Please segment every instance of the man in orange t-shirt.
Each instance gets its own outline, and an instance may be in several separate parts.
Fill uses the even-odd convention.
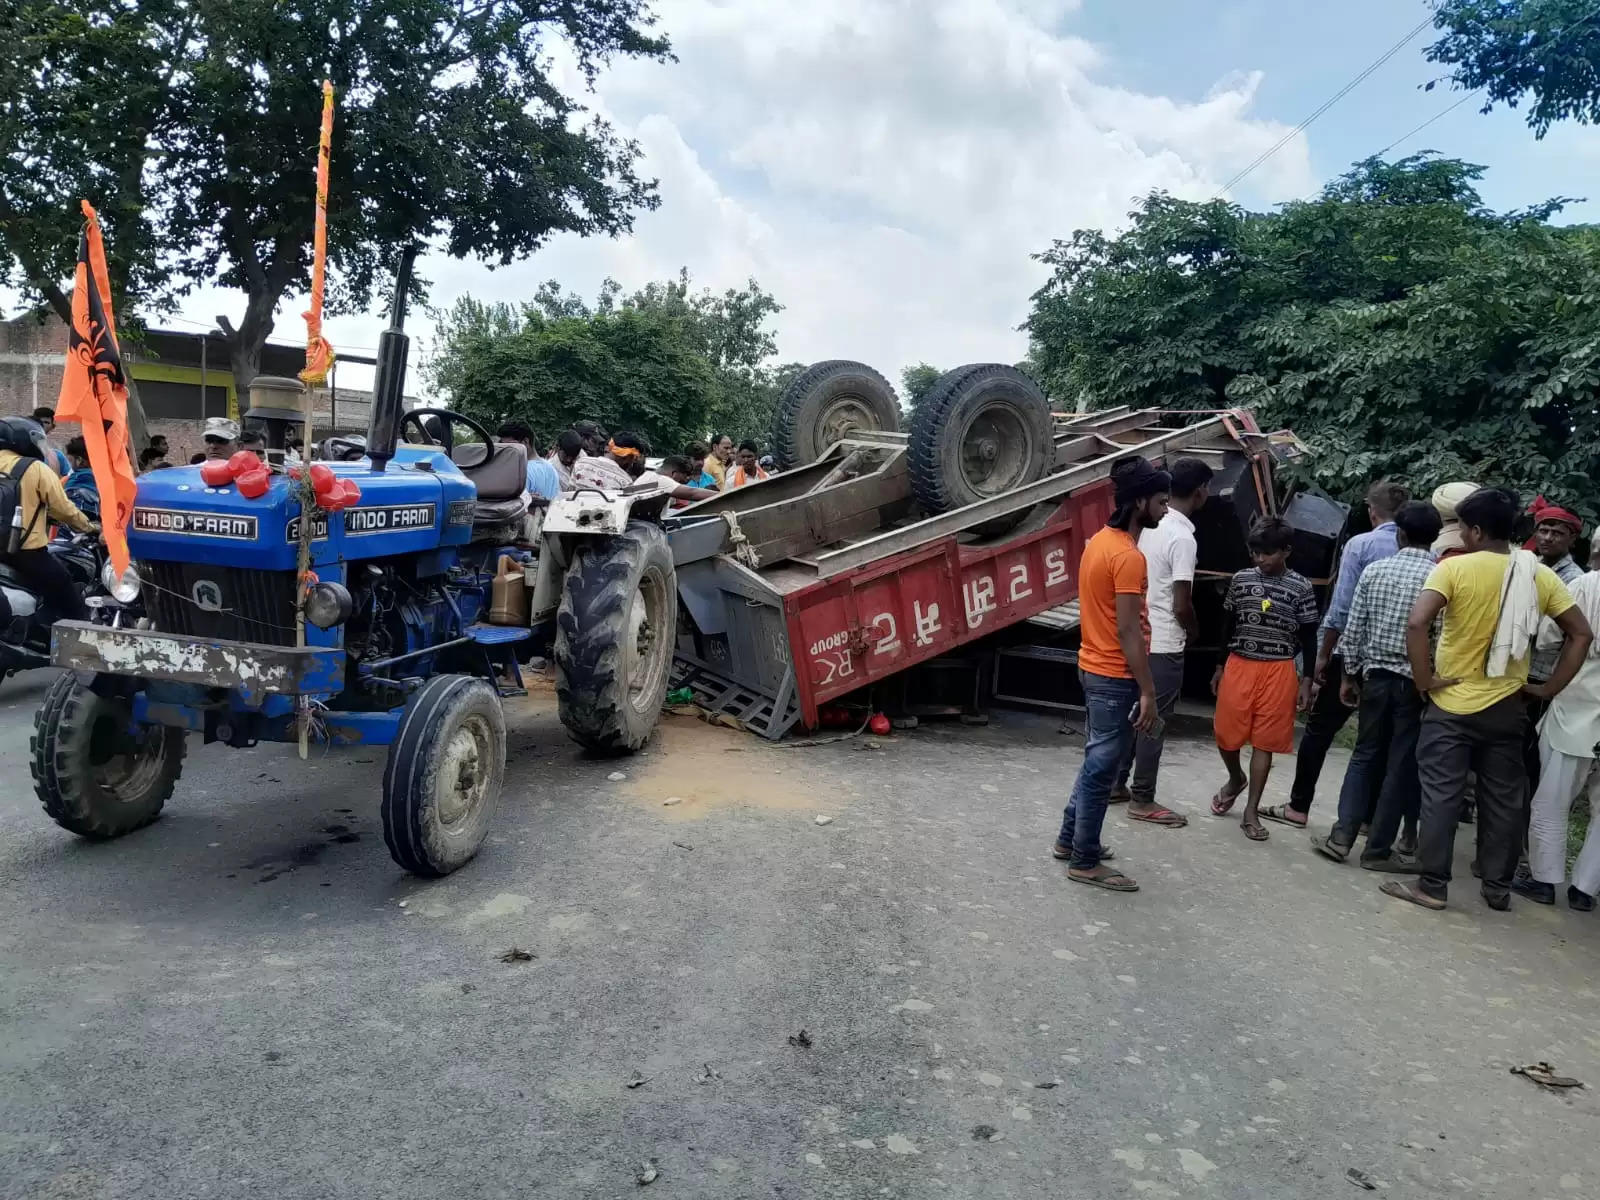
[[[1159,524],[1168,507],[1170,476],[1140,456],[1130,456],[1112,465],[1115,510],[1106,526],[1088,541],[1079,565],[1078,592],[1082,644],[1079,654],[1080,679],[1085,699],[1087,734],[1084,756],[1053,852],[1056,859],[1069,859],[1069,879],[1115,891],[1137,891],[1137,882],[1104,863],[1111,856],[1099,841],[1110,793],[1137,732],[1150,732],[1158,720],[1155,688],[1148,660],[1149,627],[1145,610],[1146,562],[1138,547],[1139,534]]]

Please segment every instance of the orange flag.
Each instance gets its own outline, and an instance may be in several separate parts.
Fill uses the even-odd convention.
[[[325,382],[335,358],[334,350],[322,333],[326,254],[326,210],[328,194],[332,132],[334,121],[334,90],[331,82],[325,80],[322,86],[323,104],[319,141],[315,199],[313,264],[311,291],[311,308],[303,314],[307,327],[307,364],[298,377],[309,386],[316,387]]]
[[[80,423],[100,500],[102,526],[112,565],[119,574],[129,567],[129,554],[126,536],[136,494],[136,478],[129,455],[126,382],[116,335],[105,253],[97,214],[91,204],[82,202],[86,225],[82,232],[72,302],[72,320],[66,364],[56,411],[57,420]]]

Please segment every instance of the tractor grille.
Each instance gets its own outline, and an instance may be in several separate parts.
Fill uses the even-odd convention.
[[[295,645],[294,577],[292,572],[173,562],[140,562],[137,566],[146,585],[143,600],[160,631],[273,645]]]

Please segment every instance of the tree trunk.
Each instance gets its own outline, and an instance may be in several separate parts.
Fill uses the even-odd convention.
[[[127,426],[131,443],[130,456],[133,463],[137,466],[139,455],[149,444],[147,419],[139,396],[137,384],[132,375],[125,372],[125,379],[127,390]]]
[[[218,316],[217,321],[224,333],[241,415],[248,409],[249,384],[259,375],[263,348],[273,328],[272,315],[278,296],[251,291],[244,316],[237,330],[226,316]]]

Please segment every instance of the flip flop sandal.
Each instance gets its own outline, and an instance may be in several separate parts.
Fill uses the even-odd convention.
[[[1379,890],[1390,897],[1401,899],[1433,911],[1443,910],[1446,906],[1446,902],[1427,895],[1411,884],[1395,880],[1382,883]]]
[[[1127,815],[1129,820],[1151,823],[1166,827],[1179,828],[1187,826],[1187,818],[1164,807],[1160,807],[1148,813],[1135,813],[1130,809]]]
[[[1068,877],[1074,881],[1096,887],[1117,892],[1134,892],[1139,890],[1139,885],[1131,879],[1119,873],[1103,875],[1093,875],[1069,870]]]
[[[1259,825],[1242,825],[1241,829],[1248,839],[1255,842],[1262,842],[1268,840],[1270,836],[1269,831]]]
[[[1313,849],[1320,854],[1336,862],[1344,863],[1347,859],[1352,847],[1346,847],[1334,842],[1333,838],[1313,835],[1310,840]]]
[[[1285,805],[1273,805],[1259,809],[1259,815],[1264,818],[1301,829],[1305,829],[1309,819],[1296,820],[1286,815],[1291,810]]]
[[[1055,859],[1065,861],[1071,858],[1072,852],[1070,847],[1062,847],[1060,843],[1053,845],[1052,854]],[[1100,861],[1105,862],[1113,860],[1116,856],[1109,846],[1102,845],[1100,851]]]
[[[1243,787],[1230,795],[1224,788],[1215,793],[1210,803],[1210,810],[1213,816],[1222,817],[1227,816],[1245,789]]]

